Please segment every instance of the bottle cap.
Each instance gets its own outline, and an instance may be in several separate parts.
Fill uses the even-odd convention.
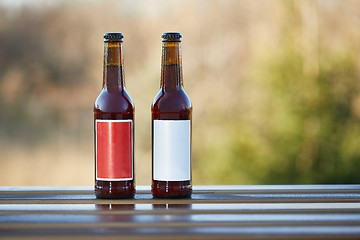
[[[124,37],[122,33],[120,32],[108,32],[103,35],[104,41],[105,42],[121,42],[123,41],[123,37]]]
[[[181,42],[181,40],[182,36],[180,32],[164,32],[162,35],[162,41],[165,42]]]

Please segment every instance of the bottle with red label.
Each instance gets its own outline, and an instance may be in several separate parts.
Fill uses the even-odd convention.
[[[157,198],[186,198],[191,197],[192,192],[191,171],[191,133],[192,105],[190,99],[186,93],[183,86],[182,66],[181,45],[181,34],[177,32],[167,32],[162,34],[162,53],[161,76],[160,90],[153,101],[152,108],[152,192],[153,196]]]
[[[122,47],[123,41],[123,33],[104,33],[104,55],[103,84],[102,89],[95,102],[94,109],[95,155],[95,194],[97,198],[129,198],[133,197],[135,193],[134,174],[134,105],[130,97],[125,88],[123,61],[123,51]]]

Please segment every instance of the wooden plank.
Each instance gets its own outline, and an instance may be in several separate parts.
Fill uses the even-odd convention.
[[[345,184],[341,185],[337,184],[328,184],[326,185],[224,185],[202,186],[193,186],[194,193],[201,194],[221,194],[258,193],[339,193],[343,192],[350,193],[360,193],[360,184]],[[0,194],[27,194],[25,193],[33,194],[47,194],[51,193],[64,194],[93,194],[93,187],[54,187],[16,186],[11,187],[7,186],[0,186]],[[136,192],[139,194],[150,194],[150,186],[136,186]]]
[[[254,185],[232,186],[194,186],[194,193],[201,194],[224,194],[259,193],[340,193],[344,192],[351,193],[360,193],[360,185],[355,184],[349,185]],[[54,187],[0,187],[0,192],[2,195],[11,194],[28,194],[32,195],[35,194],[46,194],[44,195],[53,194],[93,194],[93,189],[90,187]],[[146,186],[137,186],[136,190],[138,194],[150,194],[150,187]]]
[[[296,202],[300,203],[311,202],[326,202],[330,203],[341,202],[360,202],[360,193],[291,193],[242,194],[198,194],[194,193],[191,199],[175,199],[171,200],[167,199],[153,199],[151,194],[136,194],[135,199],[113,200],[96,199],[93,194],[40,194],[27,194],[9,195],[1,194],[0,200],[0,204],[67,204],[132,204],[136,203],[149,204],[164,204],[168,203],[175,204],[215,203],[287,203]]]
[[[360,184],[348,184],[344,185],[334,184],[328,184],[326,185],[241,185],[209,186],[194,186],[194,191],[197,193],[223,194],[250,193],[256,193],[260,194],[269,193],[340,193],[344,192],[349,193],[360,193]]]
[[[232,227],[197,227],[189,228],[185,227],[173,228],[119,228],[103,229],[99,228],[83,229],[45,229],[42,231],[35,229],[25,229],[17,231],[9,230],[1,230],[1,236],[8,237],[12,239],[19,239],[23,238],[28,239],[32,237],[39,239],[62,239],[66,238],[77,239],[153,239],[359,239],[360,231],[359,227],[355,226],[342,226],[338,227],[334,226],[285,226],[281,227],[277,226],[260,227],[254,226],[247,226],[243,227],[236,226]]]
[[[325,214],[314,213],[308,214],[301,213],[295,214],[266,214],[262,213],[252,214],[212,214],[165,214],[161,215],[157,214],[145,214],[121,215],[117,214],[115,215],[109,214],[105,215],[89,214],[40,214],[1,215],[0,219],[0,229],[42,228],[91,228],[95,227],[104,228],[123,227],[127,228],[131,227],[135,228],[142,227],[155,227],[159,228],[176,227],[215,226],[289,226],[349,226],[351,225],[360,226],[360,214],[347,213]]]
[[[208,214],[219,213],[217,214],[235,213],[239,214],[244,213],[360,213],[360,203],[278,203],[266,204],[253,203],[249,204],[188,204],[184,205],[162,204],[132,204],[128,205],[122,204],[40,204],[0,204],[0,215],[21,214],[32,214],[36,213],[47,214],[96,214],[100,215],[113,214],[170,214]]]

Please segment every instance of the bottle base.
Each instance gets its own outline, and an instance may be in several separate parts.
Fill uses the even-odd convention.
[[[129,181],[103,181],[97,180],[95,184],[95,194],[96,198],[105,199],[122,199],[133,198],[135,195],[135,189],[134,182],[133,180]]]
[[[191,198],[192,192],[192,188],[191,181],[161,181],[153,180],[152,189],[152,196],[155,198],[176,199],[187,198]]]

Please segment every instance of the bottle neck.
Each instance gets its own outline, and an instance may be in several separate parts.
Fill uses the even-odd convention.
[[[161,88],[166,91],[173,91],[183,87],[182,72],[182,67],[181,46],[181,42],[163,42],[162,49],[162,54],[161,77]]]
[[[123,57],[122,42],[104,42],[104,58],[103,81],[103,88],[110,92],[118,92],[122,90],[125,86],[123,66]]]

